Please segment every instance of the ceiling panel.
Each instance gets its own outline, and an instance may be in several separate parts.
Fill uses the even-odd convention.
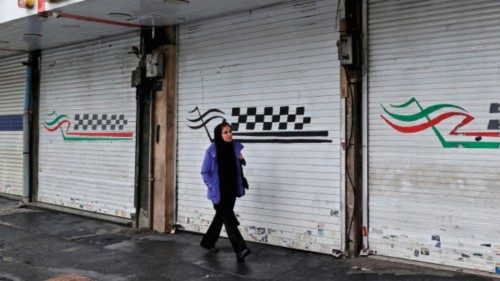
[[[5,23],[0,24],[0,57],[8,56],[18,52],[25,52],[38,49],[44,49],[131,32],[137,32],[141,27],[160,26],[192,22],[240,11],[245,11],[289,1],[291,0],[210,0],[88,0],[61,7],[44,17],[36,15]],[[132,25],[136,26],[122,26],[121,24]],[[303,1],[295,0],[295,2],[305,2]]]

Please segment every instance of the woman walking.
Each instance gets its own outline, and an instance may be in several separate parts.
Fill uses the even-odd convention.
[[[215,245],[219,237],[223,223],[229,239],[236,254],[237,261],[241,263],[250,252],[238,228],[239,223],[233,211],[236,198],[245,195],[245,190],[243,186],[242,178],[241,163],[245,162],[240,150],[244,149],[242,144],[232,139],[232,131],[229,123],[224,121],[214,129],[214,143],[210,145],[206,151],[201,171],[203,179],[208,189],[207,196],[213,203],[215,211],[215,215],[211,224],[207,232],[200,243],[201,246],[213,252],[219,252]]]

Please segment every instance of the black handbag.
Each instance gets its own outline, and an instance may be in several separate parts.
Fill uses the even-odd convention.
[[[246,166],[246,162],[245,159],[240,159],[241,174],[242,178],[242,183],[244,188],[248,190],[249,189],[249,185],[247,180],[244,175],[243,168],[243,166]]]

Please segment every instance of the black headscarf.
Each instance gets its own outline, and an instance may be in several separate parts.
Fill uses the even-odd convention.
[[[216,147],[218,170],[220,182],[220,190],[222,199],[236,196],[237,182],[237,173],[236,158],[233,145],[233,142],[225,142],[222,137],[222,129],[227,126],[231,125],[225,121],[215,127],[214,132],[214,140]]]

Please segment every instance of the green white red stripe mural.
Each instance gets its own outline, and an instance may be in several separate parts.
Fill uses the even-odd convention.
[[[485,126],[487,130],[481,131],[468,131],[466,126],[471,125],[476,118],[463,107],[452,104],[437,104],[423,108],[416,98],[413,97],[404,103],[396,105],[390,105],[390,110],[382,105],[384,113],[379,116],[396,131],[407,134],[417,133],[431,128],[444,148],[454,148],[458,147],[469,148],[480,148],[487,149],[500,148],[500,129],[499,120],[491,119]],[[448,132],[439,131],[437,125],[454,117],[459,117],[462,121],[457,124]],[[490,103],[489,113],[500,113],[500,103]],[[409,110],[413,106],[414,109],[411,114],[397,114],[396,112],[401,109]],[[460,136],[470,137],[470,140],[453,140],[449,138]]]
[[[58,114],[55,110],[51,113],[47,115],[49,119],[42,122],[47,132],[60,132],[64,141],[123,141],[132,140],[134,132],[125,130],[128,124],[128,120],[126,119],[124,114],[75,114],[73,119],[64,114]]]

